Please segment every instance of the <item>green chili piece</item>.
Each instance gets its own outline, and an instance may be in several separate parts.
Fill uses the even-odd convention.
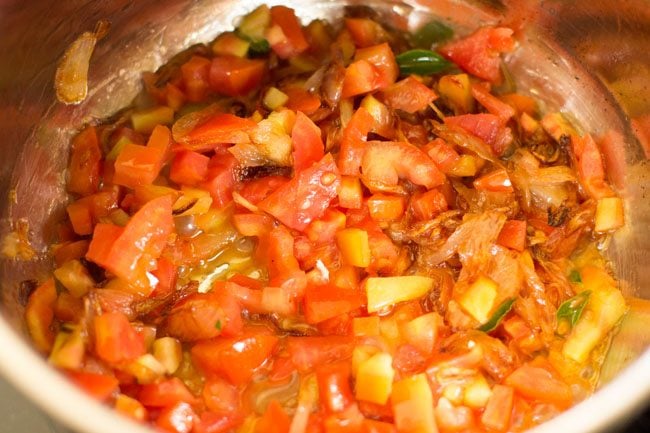
[[[451,28],[439,21],[434,20],[426,24],[416,31],[412,38],[412,42],[416,48],[421,48],[430,49],[432,45],[449,39],[453,36],[453,31]]]
[[[573,297],[562,303],[558,309],[556,314],[558,322],[566,319],[572,327],[577,323],[589,299],[591,291],[590,290],[586,290],[579,293]]]
[[[495,329],[500,323],[507,314],[512,308],[516,299],[517,298],[509,298],[500,304],[490,319],[484,324],[479,327],[478,330],[488,333]]]
[[[396,60],[399,66],[401,75],[415,74],[420,75],[428,75],[441,72],[449,68],[453,64],[439,54],[430,50],[417,49],[407,51],[396,56]]]
[[[568,277],[569,281],[573,283],[582,283],[581,275],[580,274],[578,270],[574,269],[570,272],[570,273]]]

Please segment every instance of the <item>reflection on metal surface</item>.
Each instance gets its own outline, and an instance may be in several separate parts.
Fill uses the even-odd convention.
[[[140,72],[158,68],[174,53],[199,42],[209,41],[219,32],[233,28],[233,20],[262,1],[241,2],[236,0],[181,1],[177,0],[117,0],[109,2],[74,0],[56,3],[46,0],[0,0],[0,124],[3,161],[0,165],[1,239],[10,229],[9,222],[25,218],[31,227],[30,242],[40,256],[31,262],[0,260],[0,298],[4,318],[17,330],[22,330],[22,310],[16,296],[19,281],[44,275],[50,266],[45,247],[53,238],[53,222],[61,219],[65,202],[64,176],[69,138],[81,125],[109,116],[132,99],[140,88]],[[650,105],[648,89],[650,82],[650,7],[646,1],[484,0],[411,0],[407,1],[273,0],[268,4],[285,4],[296,8],[304,21],[319,17],[340,17],[342,4],[366,4],[389,18],[399,28],[414,28],[433,14],[457,26],[461,33],[482,23],[504,23],[517,29],[520,47],[507,61],[519,87],[543,99],[548,107],[572,113],[582,128],[600,135],[611,134],[615,144],[608,166],[620,168],[617,183],[627,203],[627,226],[613,240],[610,252],[613,267],[628,292],[650,299],[650,275],[645,271],[650,265],[650,201],[647,196],[650,185],[650,166],[638,138],[645,133],[650,141]],[[88,98],[78,106],[65,106],[55,103],[53,81],[57,60],[71,42],[101,19],[110,20],[111,32],[96,46],[90,66]],[[576,427],[570,423],[571,412],[553,424],[562,431],[594,430],[603,422],[622,418],[648,395],[650,384],[633,395],[617,396],[609,406],[614,413],[596,413],[593,420]],[[57,389],[47,390],[52,401],[40,400],[46,408],[80,427],[86,425],[89,432],[109,432],[111,423],[99,426],[56,400]],[[37,393],[40,385],[29,383],[29,375],[13,377],[26,390]],[[106,411],[98,411],[103,420],[116,419]],[[607,388],[596,403],[610,398]],[[15,192],[16,202],[8,201],[10,190]]]

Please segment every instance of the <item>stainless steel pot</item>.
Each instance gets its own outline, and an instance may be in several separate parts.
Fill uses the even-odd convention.
[[[46,246],[53,238],[53,223],[62,218],[65,201],[64,178],[69,138],[87,121],[108,116],[131,100],[140,86],[140,72],[158,68],[174,53],[233,27],[234,19],[262,2],[258,0],[242,2],[235,0],[118,0],[107,2],[80,0],[57,2],[49,0],[0,0],[0,129],[2,133],[0,171],[1,218],[0,239],[27,226],[30,244],[36,256],[18,260],[0,259],[1,316],[0,321],[0,372],[16,387],[47,412],[77,431],[98,433],[148,431],[113,413],[72,387],[31,348],[26,337],[19,287],[20,280],[45,276],[51,265]],[[398,1],[290,0],[279,2],[294,7],[305,21],[318,17],[337,18],[345,4],[358,3],[370,6],[404,29],[412,28],[434,15],[453,23],[461,31],[487,23],[503,23],[517,29],[520,48],[506,60],[519,88],[526,89],[544,101],[549,108],[570,112],[583,129],[598,134],[612,133],[620,145],[608,161],[610,167],[618,167],[613,180],[627,204],[627,225],[613,239],[608,253],[626,294],[650,299],[650,200],[646,195],[650,186],[650,165],[630,121],[650,114],[650,1],[485,0],[412,0]],[[535,430],[539,432],[582,432],[603,431],[630,418],[634,411],[646,404],[650,395],[650,350],[642,335],[630,355],[630,365],[591,398]],[[66,47],[82,32],[92,30],[99,19],[111,21],[110,33],[97,46],[90,66],[89,97],[79,106],[64,106],[56,102],[53,87],[56,64]]]

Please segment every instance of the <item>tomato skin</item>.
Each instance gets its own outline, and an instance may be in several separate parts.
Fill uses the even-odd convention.
[[[434,219],[439,214],[448,209],[448,204],[443,193],[437,189],[433,189],[423,193],[417,193],[412,196],[411,200],[410,207],[416,220],[423,221]]]
[[[215,287],[212,291],[205,293],[197,293],[190,295],[174,306],[166,320],[165,327],[169,334],[183,341],[194,341],[212,338],[219,336],[232,336],[240,334],[243,328],[243,322],[241,316],[241,308],[237,301],[219,288]]]
[[[343,81],[342,94],[342,98],[348,98],[377,90],[380,86],[380,71],[371,63],[368,60],[362,59],[355,61],[347,67]]]
[[[266,62],[258,59],[250,59],[232,56],[220,56],[212,59],[212,63],[210,67],[209,76],[210,85],[215,92],[229,96],[243,96],[258,88],[261,83],[266,70]]]
[[[184,137],[179,138],[179,143],[190,150],[199,152],[213,150],[224,143],[232,144],[241,143],[250,143],[250,138],[247,132],[255,127],[256,123],[249,119],[240,117],[227,113],[218,113],[196,127]]]
[[[500,63],[501,63],[500,54],[514,50],[514,41],[512,37],[513,31],[507,28],[482,27],[467,37],[454,41],[448,43],[439,48],[440,52],[463,69],[472,74],[482,79],[498,84],[501,80]]]
[[[171,164],[169,177],[174,182],[178,184],[192,186],[203,181],[207,177],[210,158],[197,152],[189,151],[181,151],[176,154]]]
[[[192,393],[180,379],[176,377],[172,377],[155,383],[143,385],[138,392],[138,400],[144,405],[148,407],[170,407],[175,405],[180,402],[191,404],[196,404],[196,399]]]
[[[436,138],[425,146],[423,149],[429,156],[443,173],[448,174],[450,171],[460,158],[459,154],[455,151],[453,147],[448,144],[443,140],[439,138]]]
[[[340,185],[340,174],[331,154],[327,154],[321,160],[310,167],[298,173],[286,184],[281,186],[257,205],[260,209],[272,215],[288,227],[301,231],[305,229],[311,221],[320,217],[333,199],[337,196]]]
[[[285,59],[296,56],[309,48],[309,45],[305,37],[302,27],[295,14],[294,10],[285,6],[273,6],[270,11],[272,25],[280,28],[282,36],[277,41],[267,33],[267,36],[272,48],[280,58]]]
[[[492,114],[495,115],[505,124],[516,114],[516,110],[508,104],[502,101],[492,94],[483,86],[479,84],[472,84],[471,91],[474,98]]]
[[[257,423],[255,429],[255,433],[288,433],[291,425],[291,420],[277,400],[272,400],[269,404],[264,414]]]
[[[456,116],[449,116],[445,118],[445,124],[462,127],[461,128],[481,139],[491,147],[495,154],[499,156],[503,154],[511,144],[513,139],[510,129],[504,126],[501,121],[496,115],[488,113],[482,113],[478,114],[467,114]]]
[[[240,405],[240,401],[239,391],[235,387],[225,380],[220,378],[210,378],[205,383],[202,394],[203,400],[208,410],[218,413],[232,413],[238,410]]]
[[[313,114],[321,107],[321,100],[319,96],[310,93],[306,90],[305,90],[300,87],[292,86],[282,90],[289,98],[285,106],[290,109],[297,112],[302,112],[308,116]]]
[[[190,433],[197,418],[197,416],[189,404],[184,402],[180,402],[175,405],[164,409],[156,420],[156,425],[158,428],[171,433]]]
[[[69,371],[65,373],[74,383],[97,400],[106,401],[119,390],[119,381],[112,375],[79,371]]]
[[[314,163],[323,158],[324,154],[324,145],[322,141],[320,128],[313,123],[303,112],[297,112],[295,122],[291,134],[293,145],[293,150],[292,154],[294,169],[297,172],[309,167]]]
[[[190,102],[199,102],[205,99],[210,89],[210,86],[208,81],[211,64],[210,60],[204,57],[198,56],[192,56],[189,61],[184,64],[180,68],[184,84],[185,91],[185,95]]]
[[[375,123],[374,119],[371,115],[365,108],[362,107],[355,111],[352,117],[344,129],[338,157],[338,165],[343,175],[354,176],[358,176],[366,146],[366,142],[367,136]]]
[[[350,365],[346,363],[333,364],[320,366],[316,369],[316,376],[320,397],[320,401],[326,411],[330,413],[338,413],[342,412],[354,403],[355,399],[350,388]]]
[[[68,170],[67,191],[84,196],[96,193],[99,187],[102,155],[95,126],[89,126],[83,130],[72,140],[70,160]]]
[[[312,324],[318,323],[358,309],[365,303],[365,294],[358,290],[350,290],[337,287],[333,285],[323,285],[325,286],[308,287],[304,296],[304,312],[307,323]]]
[[[496,192],[512,193],[514,190],[508,174],[505,169],[497,169],[478,178],[473,181],[473,186],[478,190],[482,190]]]
[[[526,221],[516,220],[507,220],[505,223],[497,239],[497,243],[501,245],[515,250],[521,252],[525,249],[526,241],[526,228],[527,226]]]
[[[271,356],[279,340],[277,336],[271,334],[269,330],[260,326],[248,328],[241,337],[229,338],[219,338],[201,341],[194,345],[191,350],[192,359],[199,368],[209,375],[220,375],[226,378],[234,385],[242,385],[249,382],[255,371],[259,367]]]
[[[393,52],[387,42],[381,44],[358,49],[355,52],[355,61],[366,60],[376,68],[377,74],[375,80],[376,89],[384,89],[395,83],[399,75],[399,69]]]
[[[261,178],[250,180],[242,183],[238,185],[239,187],[238,191],[240,195],[250,202],[254,204],[258,203],[270,195],[274,191],[289,181],[288,178],[281,176],[266,176]]]
[[[94,324],[95,346],[95,351],[100,358],[110,364],[117,364],[130,361],[146,353],[145,343],[143,338],[133,327],[129,322],[128,318],[122,313],[116,312],[109,312],[95,317]]]
[[[614,196],[614,192],[605,181],[605,171],[602,156],[596,143],[590,135],[587,134],[582,137],[572,136],[571,139],[572,148],[577,161],[577,170],[581,183],[587,194],[597,199]]]
[[[207,180],[201,183],[200,187],[208,191],[213,200],[212,207],[219,209],[232,202],[232,194],[235,184],[235,176],[234,172],[238,164],[236,158],[229,152],[224,154],[218,154],[212,157],[208,167]]]
[[[106,224],[98,224],[87,253],[87,258],[94,261],[119,277],[138,287],[150,287],[146,273],[153,270],[152,260],[158,258],[166,244],[168,236],[172,233],[174,225],[171,206],[171,196],[163,196],[148,202],[135,214],[131,218],[124,229]],[[114,238],[112,244],[110,238]]]
[[[346,336],[325,336],[303,337],[290,337],[287,338],[287,349],[294,365],[295,365],[300,372],[308,371],[319,365],[349,358],[352,354],[354,346],[354,339]]]
[[[384,103],[393,109],[401,110],[411,114],[427,108],[429,104],[436,100],[439,96],[434,91],[412,76],[410,76],[386,88],[382,93]]]

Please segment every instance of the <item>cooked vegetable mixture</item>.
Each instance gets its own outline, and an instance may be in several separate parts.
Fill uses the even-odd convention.
[[[56,269],[30,295],[25,314],[32,340],[53,365],[90,394],[127,416],[169,432],[315,433],[326,432],[408,433],[522,431],[556,415],[591,394],[611,334],[627,306],[599,251],[611,232],[624,225],[623,203],[607,182],[598,140],[578,130],[561,113],[544,113],[536,100],[517,90],[505,79],[501,56],[518,48],[511,29],[484,27],[460,38],[441,22],[430,22],[411,36],[393,29],[364,8],[350,8],[342,24],[316,20],[303,26],[291,8],[260,6],[242,19],[235,31],[223,33],[211,44],[192,47],[155,73],[145,73],[143,94],[113,119],[85,127],[72,141],[67,186],[72,198],[52,251]]]

